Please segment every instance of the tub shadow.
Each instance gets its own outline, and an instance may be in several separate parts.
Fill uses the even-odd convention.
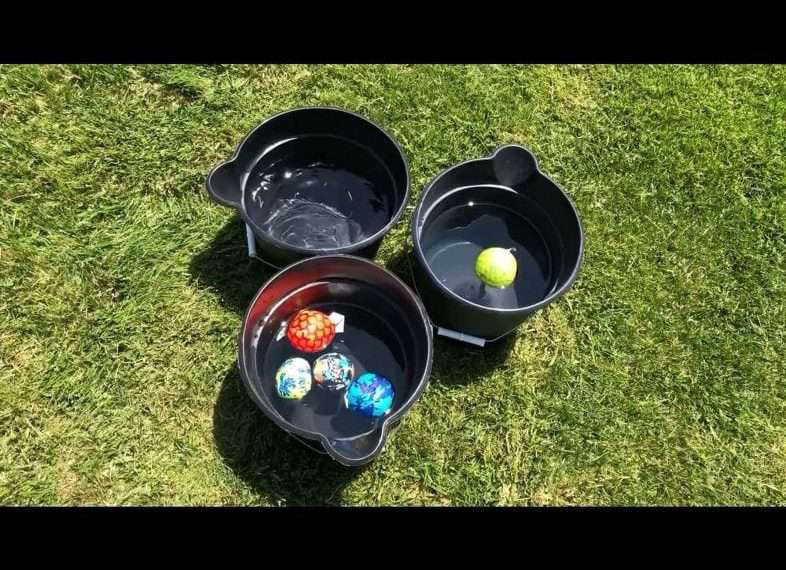
[[[342,504],[343,489],[367,467],[351,468],[342,466],[326,455],[322,455],[300,443],[280,429],[259,410],[248,396],[243,386],[237,368],[233,367],[225,376],[214,409],[214,436],[218,451],[223,460],[243,482],[273,504],[307,506],[325,506]]]
[[[506,367],[511,349],[515,343],[515,332],[482,348],[448,338],[435,335],[434,363],[430,382],[439,383],[449,386],[461,386],[482,381],[485,376],[495,370]]]
[[[274,274],[274,270],[257,259],[249,258],[246,243],[245,225],[238,216],[234,217],[224,225],[204,251],[193,257],[189,269],[194,282],[219,294],[221,304],[242,316],[248,305],[259,288]]]
[[[459,386],[479,381],[487,374],[506,365],[509,354],[516,340],[516,333],[514,332],[493,343],[489,343],[482,348],[446,337],[438,336],[435,329],[434,344],[434,360],[430,382]],[[414,263],[412,256],[412,247],[408,244],[406,248],[394,254],[385,265],[417,293],[410,263]]]
[[[244,390],[236,365],[225,375],[214,409],[213,431],[217,449],[224,462],[242,480],[257,493],[273,504],[311,505],[340,505],[343,488],[360,473],[360,469],[345,468],[327,457],[307,448],[278,428],[260,412]],[[192,259],[190,271],[193,281],[217,293],[222,305],[242,316],[248,305],[261,286],[274,274],[275,270],[255,259],[249,258],[247,253],[245,227],[239,217],[235,216],[221,228],[208,247]]]

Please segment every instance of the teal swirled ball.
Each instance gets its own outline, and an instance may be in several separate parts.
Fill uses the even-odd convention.
[[[348,409],[358,414],[373,418],[380,417],[389,413],[392,407],[395,396],[393,385],[387,378],[375,373],[364,373],[351,383],[345,394],[345,404]]]

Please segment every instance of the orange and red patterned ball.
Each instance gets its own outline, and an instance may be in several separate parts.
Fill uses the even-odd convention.
[[[334,339],[336,332],[334,324],[327,315],[319,311],[304,309],[296,314],[290,321],[287,330],[287,336],[291,344],[298,350],[309,353],[318,352],[325,349]]]

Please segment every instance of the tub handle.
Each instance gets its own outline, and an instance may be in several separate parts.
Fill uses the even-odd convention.
[[[210,172],[206,180],[206,186],[209,193],[216,201],[226,206],[241,210],[242,192],[239,177],[236,171],[234,159],[229,161],[221,163]]]
[[[258,261],[277,272],[284,268],[275,265],[261,257],[257,253],[255,236],[252,229],[249,224],[245,223],[248,257]]]
[[[437,333],[438,335],[450,338],[481,347],[481,348],[485,346],[486,340],[482,338],[437,326]]]

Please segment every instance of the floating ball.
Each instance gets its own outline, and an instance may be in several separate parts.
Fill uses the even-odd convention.
[[[314,379],[318,385],[331,391],[337,391],[347,387],[350,383],[354,375],[354,366],[351,360],[347,357],[339,353],[329,353],[319,357],[314,364],[313,371]]]
[[[476,260],[475,267],[476,274],[484,283],[493,287],[505,287],[513,283],[517,272],[517,262],[511,251],[498,247],[492,247],[484,250],[480,253]]]
[[[318,352],[326,348],[333,340],[335,336],[335,326],[326,314],[319,311],[305,309],[300,311],[290,320],[287,331],[287,337],[294,348],[307,353]]]
[[[312,383],[311,368],[308,362],[302,358],[296,357],[288,359],[280,366],[275,375],[276,389],[279,396],[286,399],[301,399],[308,393],[311,388]]]
[[[388,414],[393,404],[395,395],[393,386],[389,380],[382,376],[374,373],[364,373],[351,383],[345,394],[345,404],[348,409],[359,414],[370,417],[379,417]]]

